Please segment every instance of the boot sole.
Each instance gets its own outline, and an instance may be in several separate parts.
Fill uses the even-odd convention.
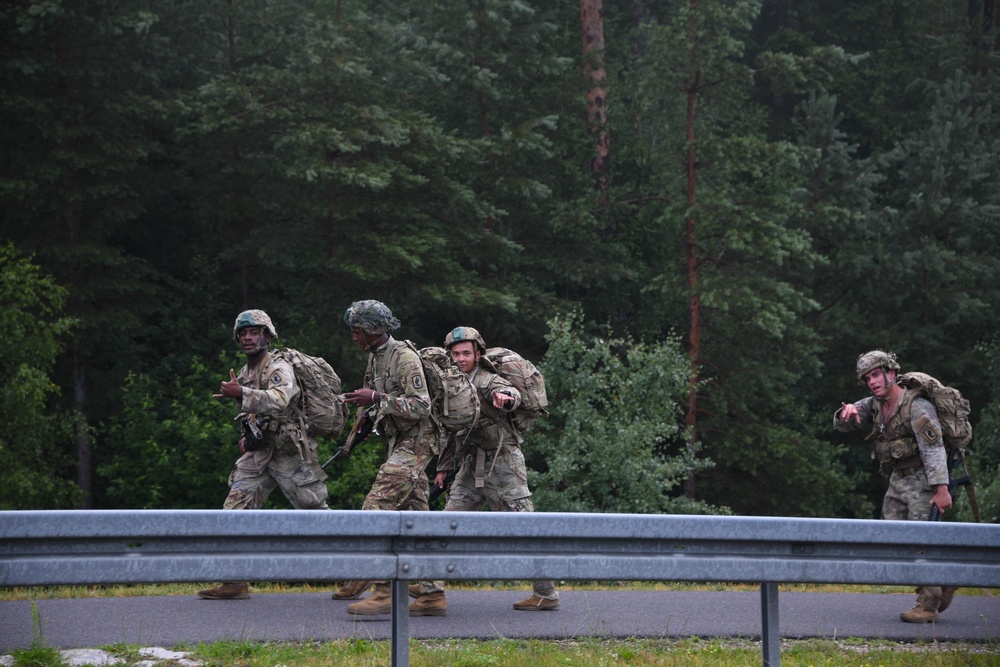
[[[414,617],[426,616],[437,617],[442,617],[447,616],[447,610],[439,610],[435,609],[431,610],[409,611],[409,616]]]
[[[211,600],[242,600],[251,598],[249,594],[244,594],[229,596],[217,596],[203,595],[199,594],[198,597],[202,599]]]
[[[351,610],[349,609],[345,612],[351,615],[365,616],[374,615],[385,615],[391,613],[391,607],[387,607],[383,609],[365,610]]]
[[[558,609],[558,605],[553,605],[549,606],[539,607],[534,606],[524,607],[514,606],[513,609],[521,611],[553,611]]]
[[[938,622],[939,618],[914,619],[910,619],[901,617],[900,620],[909,623],[915,624],[934,623]]]

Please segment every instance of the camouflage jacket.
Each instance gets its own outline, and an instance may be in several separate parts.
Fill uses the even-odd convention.
[[[441,452],[437,466],[438,471],[450,471],[456,467],[456,459],[460,461],[464,456],[475,448],[489,451],[499,449],[502,445],[518,446],[522,440],[511,425],[510,414],[520,405],[521,396],[518,390],[506,379],[477,365],[468,376],[470,381],[476,388],[480,398],[480,417],[470,432],[457,434],[450,437],[446,447]],[[500,410],[493,405],[493,391],[499,391],[515,399]]]
[[[385,344],[370,354],[365,377],[365,387],[376,390],[381,396],[375,426],[393,443],[397,437],[414,437],[422,432],[431,433],[430,407],[431,402],[421,361],[417,354],[404,343],[396,340],[390,336]]]
[[[870,438],[875,437],[875,446],[872,456],[882,464],[892,467],[893,461],[900,467],[910,467],[915,459],[924,466],[928,482],[932,486],[948,483],[947,459],[940,422],[934,405],[928,400],[918,396],[915,391],[906,389],[896,412],[887,422],[883,422],[881,415],[882,402],[871,396],[855,402],[860,422],[840,420],[840,410],[835,413],[833,421],[834,428],[839,431],[871,429]]]

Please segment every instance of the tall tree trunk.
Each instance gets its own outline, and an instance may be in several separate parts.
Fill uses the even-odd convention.
[[[982,23],[984,56],[985,66],[982,74],[986,84],[986,91],[988,95],[992,88],[992,74],[993,70],[992,59],[995,48],[996,28],[996,5],[995,0],[984,0],[983,22]]]
[[[689,70],[689,79],[686,89],[686,157],[687,179],[687,205],[689,213],[686,222],[687,273],[689,294],[690,324],[689,337],[690,383],[685,420],[689,451],[693,451],[698,440],[697,425],[698,393],[701,327],[700,297],[698,290],[698,260],[696,240],[696,221],[693,210],[696,199],[695,105],[700,75],[696,55],[696,39],[694,19],[696,0],[689,0],[690,13],[688,26]],[[695,480],[692,472],[683,483],[684,494],[693,500],[696,496]]]
[[[587,95],[588,103],[587,107],[588,127],[594,139],[594,153],[590,165],[595,190],[599,193],[599,200],[602,205],[606,203],[610,165],[610,147],[606,113],[606,74],[604,52],[605,47],[603,27],[603,15],[602,0],[580,0],[583,44],[584,68],[584,75],[592,87]]]
[[[81,509],[91,509],[93,505],[92,470],[92,454],[85,414],[86,392],[86,380],[85,359],[80,350],[79,342],[75,342],[73,350],[73,365],[74,403],[77,420],[75,431],[77,462],[77,483],[82,492]]]

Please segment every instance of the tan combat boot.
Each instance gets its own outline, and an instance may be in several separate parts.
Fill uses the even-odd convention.
[[[353,615],[372,615],[387,614],[391,613],[392,602],[391,587],[389,583],[377,583],[372,594],[363,600],[352,604],[347,607],[346,612]]]
[[[542,598],[533,594],[527,598],[514,604],[513,607],[516,610],[534,611],[551,610],[557,609],[559,605],[559,600]]]
[[[925,586],[917,589],[918,593],[916,604],[911,610],[901,613],[900,619],[909,623],[925,623],[936,622],[939,617],[939,609],[942,601],[943,593],[942,589],[938,587]]]
[[[447,616],[447,604],[444,592],[435,592],[424,595],[418,595],[414,602],[410,603],[409,608],[409,616]]]
[[[198,591],[197,595],[204,599],[220,600],[227,599],[248,599],[250,596],[247,582],[232,582],[230,583],[223,583],[218,586]]]
[[[408,593],[409,597],[415,599],[421,597],[421,588],[420,584],[410,584],[408,587]]]
[[[336,600],[351,600],[356,599],[370,587],[372,581],[364,580],[357,581],[347,581],[337,590],[332,594],[332,598]]]

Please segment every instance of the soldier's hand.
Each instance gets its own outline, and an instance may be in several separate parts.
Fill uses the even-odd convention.
[[[247,453],[246,446],[246,437],[244,436],[240,438],[239,443],[238,442],[240,451],[243,455]]]
[[[242,387],[238,381],[235,373],[233,369],[230,369],[230,379],[227,381],[223,381],[220,385],[220,393],[212,395],[215,398],[242,398]]]
[[[367,407],[377,402],[379,395],[376,391],[364,388],[344,393],[345,402],[363,407]]]
[[[945,511],[951,508],[953,504],[952,498],[947,484],[941,484],[936,487],[935,493],[931,500],[931,504],[936,505],[943,516]]]
[[[852,402],[852,404],[842,403],[842,407],[840,411],[840,419],[843,421],[850,421],[852,418],[856,423],[860,423],[860,419],[857,408]]]
[[[514,401],[514,397],[496,390],[493,393],[492,400],[493,406],[501,410],[506,404]]]

